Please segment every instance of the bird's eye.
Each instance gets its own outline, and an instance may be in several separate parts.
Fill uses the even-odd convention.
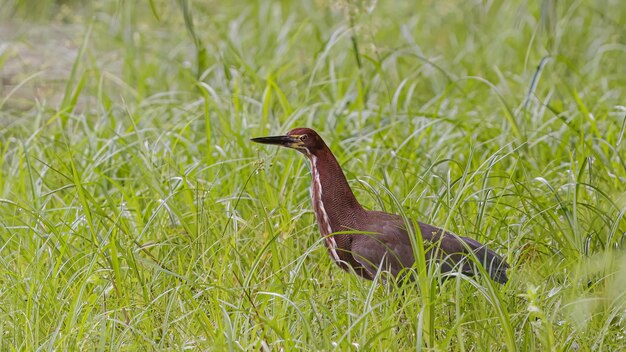
[[[308,136],[306,135],[302,135],[301,137],[300,135],[300,140],[303,141],[305,141],[306,140]]]

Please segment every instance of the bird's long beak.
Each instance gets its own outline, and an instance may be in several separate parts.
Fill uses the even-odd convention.
[[[271,136],[263,137],[253,138],[250,140],[257,143],[266,144],[278,145],[280,146],[294,148],[300,147],[302,143],[299,138],[293,136],[286,135],[282,136]]]

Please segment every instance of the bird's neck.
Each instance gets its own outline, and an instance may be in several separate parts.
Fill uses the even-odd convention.
[[[364,210],[355,197],[337,160],[327,147],[315,155],[310,155],[312,179],[311,195],[316,218],[322,235],[326,236],[334,232],[352,229],[358,224],[358,219],[364,212]]]

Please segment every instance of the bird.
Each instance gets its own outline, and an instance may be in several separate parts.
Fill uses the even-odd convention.
[[[453,234],[442,229],[422,222],[405,222],[402,216],[381,211],[365,209],[357,200],[338,161],[320,135],[311,128],[294,128],[285,135],[251,138],[252,142],[279,146],[294,149],[305,155],[309,161],[312,179],[311,186],[311,198],[317,224],[331,259],[340,267],[347,271],[353,270],[356,274],[365,279],[373,280],[379,271],[389,273],[397,279],[406,277],[407,268],[411,268],[415,261],[415,255],[411,243],[410,233],[415,234],[414,223],[418,225],[424,245],[425,259],[429,265],[436,263],[441,273],[451,276],[457,273],[468,276],[473,276],[479,272],[476,265],[482,265],[493,281],[504,284],[508,281],[507,274],[508,264],[500,255],[474,239]],[[412,231],[407,231],[407,223],[413,227]]]

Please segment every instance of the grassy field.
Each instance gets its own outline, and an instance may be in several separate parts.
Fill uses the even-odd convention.
[[[626,347],[626,2],[619,0],[577,1],[240,1],[2,1],[0,9],[0,351],[11,350],[232,350],[623,351]],[[303,126],[316,128],[336,154],[359,200],[369,208],[400,212],[488,244],[511,263],[510,282],[502,286],[480,277],[443,280],[435,273],[423,274],[417,284],[396,288],[366,281],[342,271],[330,261],[315,224],[309,197],[310,176],[306,159],[292,151],[249,143],[251,137],[278,134]]]

